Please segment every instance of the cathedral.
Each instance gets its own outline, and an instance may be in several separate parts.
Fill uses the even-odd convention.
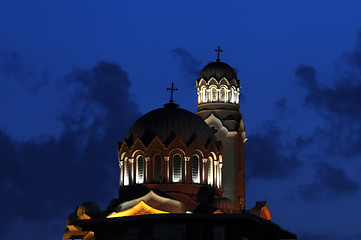
[[[107,240],[139,239],[160,240],[171,239],[218,240],[239,239],[246,240],[269,239],[297,239],[296,235],[283,229],[273,222],[266,202],[258,201],[255,206],[247,211],[246,207],[245,156],[245,143],[247,139],[244,123],[239,108],[240,83],[233,68],[219,59],[219,54],[222,50],[218,46],[218,56],[215,62],[211,62],[202,69],[196,83],[198,102],[196,114],[179,107],[173,100],[173,91],[177,90],[172,83],[170,101],[161,108],[148,112],[137,120],[129,130],[124,140],[118,143],[119,187],[119,197],[110,201],[106,210],[100,210],[96,203],[86,202],[80,205],[68,217],[62,239]]]

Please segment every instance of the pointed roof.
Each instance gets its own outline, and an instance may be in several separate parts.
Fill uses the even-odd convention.
[[[152,208],[166,212],[171,213],[185,213],[185,206],[179,201],[172,199],[160,196],[153,191],[151,190],[146,194],[138,198],[134,199],[121,203],[116,207],[114,211],[117,212],[123,212],[129,209],[132,209],[142,201],[148,205]]]
[[[119,212],[113,213],[107,216],[107,218],[125,217],[128,216],[146,215],[149,214],[168,214],[169,212],[164,211],[154,208],[153,208],[142,200],[135,205],[128,209]]]

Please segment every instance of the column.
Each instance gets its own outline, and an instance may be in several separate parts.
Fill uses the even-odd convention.
[[[170,180],[170,166],[169,162],[170,158],[169,156],[164,156],[165,162],[165,166],[166,164],[165,169],[165,181],[168,183]]]
[[[202,161],[202,174],[203,172],[202,177],[201,185],[202,184],[207,183],[206,174],[206,170],[207,158],[203,158]]]
[[[135,181],[134,171],[135,173],[134,166],[134,158],[129,158],[130,170],[130,177],[129,175],[130,179],[129,184],[133,184],[135,183],[134,179]]]
[[[119,161],[120,173],[120,186],[123,186],[124,180],[124,173],[123,170],[124,172],[123,166],[123,164],[124,166],[123,161]]]
[[[149,155],[148,157],[145,157],[145,173],[144,171],[145,177],[145,183],[149,183],[151,181],[150,179],[151,171],[149,171],[150,159]]]
[[[222,169],[223,163],[219,163],[219,186],[221,189],[222,185]]]
[[[188,167],[187,167],[189,163],[190,157],[184,157],[185,160],[184,165],[184,177],[182,181],[182,182],[187,183],[189,183],[188,176]]]

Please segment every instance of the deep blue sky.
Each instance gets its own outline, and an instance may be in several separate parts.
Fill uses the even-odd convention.
[[[223,51],[220,58],[235,68],[242,85],[242,99],[240,105],[249,139],[246,145],[247,183],[247,209],[251,208],[257,200],[267,200],[274,220],[284,228],[297,234],[300,240],[321,239],[361,239],[360,203],[361,141],[361,1],[299,1],[291,0],[269,1],[119,1],[26,1],[14,0],[0,2],[0,164],[0,235],[7,239],[60,239],[68,215],[83,201],[94,201],[104,209],[111,199],[117,196],[118,174],[116,144],[123,139],[131,124],[142,114],[161,106],[170,99],[166,89],[173,80],[180,90],[175,93],[175,101],[184,108],[195,112],[197,101],[195,80],[203,66],[216,59],[215,48],[220,44]]]

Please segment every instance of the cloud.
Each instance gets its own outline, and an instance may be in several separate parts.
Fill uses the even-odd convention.
[[[316,71],[312,66],[300,65],[295,72],[296,77],[298,77],[298,82],[300,86],[307,88],[308,91],[305,98],[305,105],[314,107],[322,116],[334,119],[334,117],[340,117],[351,120],[359,119],[361,116],[361,112],[358,110],[361,103],[361,79],[350,79],[342,77],[331,87],[321,85],[316,79]]]
[[[30,90],[35,93],[39,90],[39,88],[48,84],[49,80],[48,71],[44,70],[39,73],[28,67],[24,64],[20,58],[18,53],[14,52],[4,51],[0,49],[0,82],[7,78],[13,79],[21,83],[25,86]]]
[[[275,102],[274,104],[278,117],[278,118],[283,117],[287,116],[285,115],[289,115],[293,116],[296,115],[295,112],[290,109],[288,103],[288,99],[285,97],[283,97]]]
[[[340,71],[337,79],[334,84],[329,86],[321,83],[317,80],[317,73],[314,67],[305,65],[301,65],[295,70],[295,75],[298,79],[297,84],[307,90],[304,100],[304,105],[315,109],[322,118],[324,122],[323,126],[317,128],[313,135],[304,142],[315,142],[311,139],[325,139],[328,143],[328,147],[324,148],[324,154],[337,154],[349,158],[360,155],[361,153],[361,113],[360,109],[361,103],[361,49],[361,33],[359,33],[356,47],[349,53],[343,56],[344,61],[339,66],[345,70]]]
[[[69,99],[66,99],[67,107],[60,117],[63,126],[63,130],[59,137],[45,136],[34,138],[28,141],[17,142],[0,129],[0,160],[2,165],[0,179],[0,191],[2,195],[0,201],[1,211],[0,222],[12,221],[20,223],[24,221],[38,222],[45,227],[47,220],[56,219],[63,219],[63,224],[57,227],[58,235],[53,238],[58,239],[61,235],[64,228],[67,215],[71,213],[77,205],[85,201],[92,201],[105,205],[117,194],[118,180],[117,153],[116,155],[117,142],[122,140],[130,126],[140,115],[137,104],[130,98],[129,89],[131,84],[126,73],[116,63],[100,62],[90,70],[85,70],[74,67],[71,73],[67,74],[63,83],[69,92]],[[0,228],[0,232],[6,232],[6,229]]]
[[[309,184],[303,185],[298,185],[298,191],[301,197],[305,200],[315,200],[324,197],[333,197],[333,198],[356,193],[359,189],[359,184],[355,181],[346,175],[343,169],[337,168],[326,162],[322,162],[316,165],[316,170],[313,182]]]
[[[284,145],[285,144],[282,140],[282,132],[279,126],[274,123],[276,122],[266,122],[262,128],[264,132],[249,136],[246,145],[247,171],[247,177],[251,179],[253,178],[272,179],[280,178],[281,179],[287,178],[293,174],[301,165],[301,163],[295,153],[291,151],[292,147]]]
[[[194,86],[194,78],[195,76],[199,76],[200,71],[202,62],[194,57],[191,53],[180,47],[179,47],[172,50],[172,54],[174,58],[180,61],[181,65],[183,71],[191,77],[192,77],[190,82],[188,83]]]

